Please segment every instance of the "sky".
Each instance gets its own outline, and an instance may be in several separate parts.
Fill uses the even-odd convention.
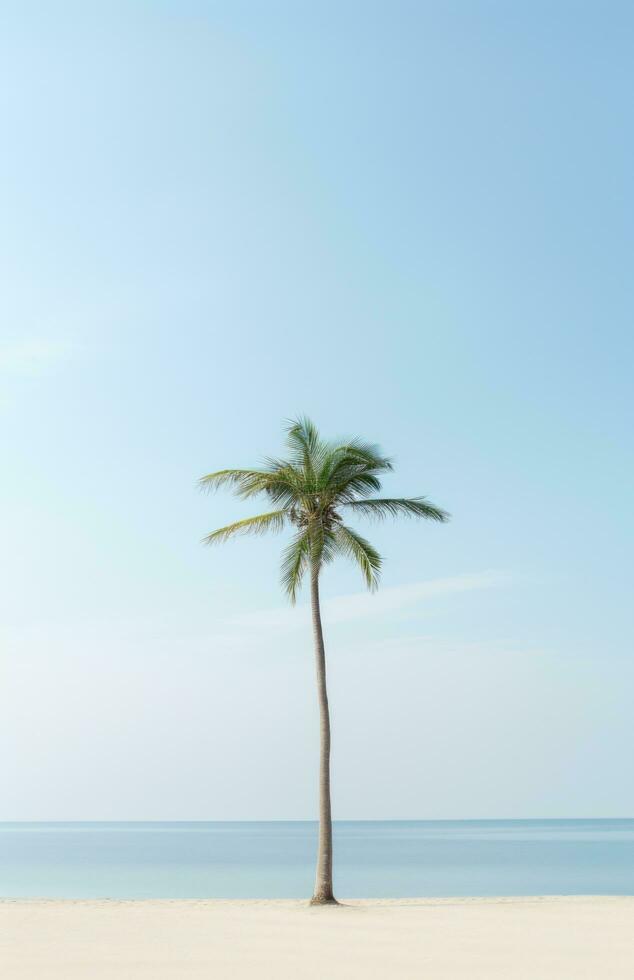
[[[634,816],[632,746],[632,339],[634,10],[630,3],[479,0],[365,2],[26,2],[0,8],[0,264],[0,425],[3,450],[0,486],[0,820],[311,819],[316,815],[317,716],[310,629],[305,593],[293,611],[279,588],[280,539],[243,539],[217,550],[200,547],[204,533],[255,510],[225,493],[203,497],[195,480],[212,469],[254,464],[281,451],[284,420],[306,412],[329,438],[354,434],[379,443],[397,462],[383,489],[391,495],[425,495],[452,513],[452,523],[359,525],[386,557],[381,591],[369,597],[353,567],[328,567],[322,586],[333,726],[333,808],[340,819]]]

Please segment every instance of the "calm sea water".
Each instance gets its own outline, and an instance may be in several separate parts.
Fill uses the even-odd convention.
[[[317,825],[307,822],[196,823],[0,823],[0,895],[4,897],[228,898],[305,897],[311,893]],[[335,825],[336,891],[345,897],[472,896],[549,894],[634,894],[634,819],[611,820],[441,821],[340,822]]]

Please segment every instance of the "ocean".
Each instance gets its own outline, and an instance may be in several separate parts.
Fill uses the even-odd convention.
[[[309,822],[162,822],[96,823],[0,823],[0,897],[98,898],[298,898],[311,896],[316,844],[316,824]],[[600,894],[634,895],[634,819],[577,820],[371,821],[347,821],[335,823],[335,890],[341,897],[418,897]]]

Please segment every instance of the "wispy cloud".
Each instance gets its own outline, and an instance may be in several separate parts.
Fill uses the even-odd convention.
[[[303,604],[297,607],[283,606],[225,619],[210,619],[206,606],[191,618],[165,611],[128,618],[49,620],[18,625],[0,624],[0,646],[18,657],[59,655],[112,657],[113,649],[126,658],[151,651],[153,659],[160,655],[171,657],[175,651],[206,655],[211,651],[236,651],[270,649],[296,630],[310,631],[310,607]],[[329,632],[332,625],[357,621],[370,624],[370,633],[364,632],[363,640],[345,639],[345,649],[353,653],[359,645],[366,652],[426,650],[449,653],[495,653],[501,644],[492,646],[490,642],[421,633],[417,619],[442,599],[472,592],[501,588],[514,581],[508,573],[497,571],[483,572],[423,581],[384,589],[375,594],[357,593],[326,600],[323,604],[323,616]],[[405,635],[389,630],[387,637],[376,627],[404,611],[411,619],[412,632]],[[333,647],[340,641],[335,634],[330,641]],[[507,648],[516,649],[510,639]]]
[[[477,573],[422,581],[383,589],[374,594],[364,592],[346,595],[326,600],[323,604],[323,614],[329,623],[340,623],[373,617],[383,617],[407,608],[428,603],[437,598],[453,594],[503,587],[510,582],[510,574],[499,571],[485,571]],[[255,630],[292,630],[305,624],[308,613],[306,604],[296,607],[282,607],[250,613],[230,620],[227,625]]]
[[[23,376],[37,376],[43,374],[56,364],[66,359],[71,353],[71,345],[64,342],[32,338],[28,340],[11,341],[0,343],[0,373]]]

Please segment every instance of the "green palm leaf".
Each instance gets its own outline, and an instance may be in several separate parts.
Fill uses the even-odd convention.
[[[210,492],[227,486],[235,492],[237,496],[244,498],[263,492],[274,478],[275,474],[265,470],[245,469],[226,469],[205,475],[199,479],[198,484],[201,489]]]
[[[352,559],[360,568],[368,588],[372,591],[377,589],[382,563],[381,557],[369,542],[352,529],[342,524],[337,527],[335,533],[336,543],[341,554]]]
[[[295,535],[291,542],[282,554],[281,575],[282,585],[291,603],[295,604],[298,592],[309,564],[310,554],[310,541],[307,531]]]
[[[203,542],[207,544],[221,543],[238,534],[251,534],[260,535],[269,531],[280,532],[286,524],[288,519],[288,512],[284,509],[247,518],[214,531],[204,537]]]
[[[349,501],[342,505],[360,514],[380,520],[390,517],[406,516],[423,518],[443,523],[449,520],[448,513],[432,504],[422,496],[417,498],[374,498]]]

